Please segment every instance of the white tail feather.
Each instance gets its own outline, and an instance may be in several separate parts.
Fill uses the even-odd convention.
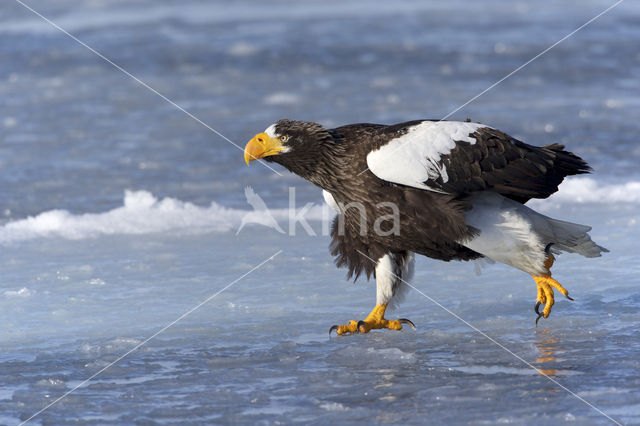
[[[591,226],[582,225],[546,217],[551,227],[553,234],[551,237],[556,241],[551,243],[553,244],[553,249],[557,249],[571,253],[577,253],[589,258],[601,256],[601,252],[609,252],[606,248],[598,245],[593,241],[588,233],[591,229]]]
[[[545,264],[546,252],[549,248],[556,253],[562,251],[581,254],[586,257],[597,257],[607,250],[593,242],[588,233],[591,227],[554,219],[543,215],[522,204],[492,192],[483,192],[467,198],[473,203],[473,209],[465,214],[467,224],[478,230],[480,234],[459,243],[491,259],[507,264],[534,275],[549,273]]]

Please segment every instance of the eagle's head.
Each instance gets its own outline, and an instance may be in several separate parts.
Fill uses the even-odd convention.
[[[274,161],[291,169],[292,164],[304,162],[311,165],[312,159],[317,157],[324,144],[333,139],[326,128],[315,122],[294,121],[287,119],[283,119],[268,127],[265,131],[254,136],[247,144],[244,151],[244,159],[247,164],[254,160],[263,158],[267,161]]]

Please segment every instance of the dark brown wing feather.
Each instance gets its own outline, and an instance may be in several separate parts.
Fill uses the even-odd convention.
[[[546,198],[558,190],[558,186],[566,176],[587,173],[591,170],[587,163],[573,153],[565,151],[563,145],[555,144],[538,147],[526,144],[498,130],[487,128],[480,128],[473,135],[478,141],[474,144],[463,142],[457,142],[457,146],[449,154],[442,157],[442,163],[446,168],[449,179],[445,182],[441,179],[424,182],[430,186],[454,194],[468,194],[476,191],[493,190],[507,197],[522,203],[532,198]]]

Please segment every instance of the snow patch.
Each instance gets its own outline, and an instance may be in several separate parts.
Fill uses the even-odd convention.
[[[65,210],[51,210],[35,216],[9,222],[0,227],[0,243],[8,243],[43,238],[62,238],[72,240],[88,239],[108,235],[138,235],[160,233],[182,234],[191,235],[212,232],[226,232],[236,230],[240,227],[243,217],[255,211],[249,210],[227,208],[215,202],[205,207],[171,198],[158,199],[146,191],[125,191],[123,206],[101,213],[73,214]],[[311,221],[327,220],[327,214],[323,212],[323,206],[319,204],[305,210],[304,219]],[[287,224],[290,216],[289,209],[268,209],[273,218],[283,224]]]
[[[532,206],[547,204],[551,201],[555,204],[576,203],[594,203],[598,204],[633,203],[640,203],[640,181],[633,181],[617,184],[598,183],[599,181],[590,177],[575,177],[568,178],[559,186],[559,191],[546,200],[531,200],[528,204]]]
[[[10,290],[4,291],[4,295],[8,297],[28,297],[34,294],[36,292],[25,287],[24,287],[18,290]]]
[[[387,360],[390,360],[406,362],[415,361],[415,354],[413,353],[405,352],[398,348],[386,348],[382,349],[374,348],[368,348],[367,353],[377,356],[379,356]]]
[[[94,356],[98,356],[106,354],[120,353],[131,349],[137,345],[142,341],[134,338],[121,337],[123,338],[116,338],[100,344],[94,344],[87,342],[82,343],[78,349],[81,353]]]
[[[48,378],[46,379],[42,379],[36,382],[35,385],[36,387],[47,388],[64,388],[66,387],[66,383],[62,380],[54,378]]]
[[[264,103],[268,105],[274,105],[272,106],[281,105],[287,106],[294,105],[300,103],[300,97],[294,93],[282,92],[277,92],[269,95],[265,97]]]
[[[246,42],[241,41],[233,44],[229,47],[228,52],[231,56],[240,57],[247,57],[255,54],[259,50],[255,46],[250,44]]]
[[[320,409],[321,408],[327,411],[346,411],[350,409],[341,403],[337,402],[327,402],[329,403],[324,403],[320,405]]]

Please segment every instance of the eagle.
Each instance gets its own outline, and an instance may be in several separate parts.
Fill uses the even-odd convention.
[[[386,309],[400,302],[410,285],[416,254],[444,261],[458,260],[465,261],[484,258],[503,263],[530,274],[537,286],[537,296],[534,308],[537,318],[548,318],[554,303],[554,288],[571,300],[568,291],[550,275],[556,255],[562,252],[577,253],[590,258],[599,256],[607,250],[593,242],[589,234],[591,227],[546,217],[524,204],[532,198],[543,199],[555,193],[566,176],[588,173],[592,170],[585,161],[556,143],[543,146],[532,146],[490,126],[470,121],[417,120],[390,125],[362,123],[327,129],[319,123],[281,119],[253,137],[244,148],[245,163],[260,159],[278,164],[321,188],[326,202],[338,212],[332,224],[330,249],[337,266],[348,268],[348,277],[356,279],[363,274],[376,279],[376,305],[366,318],[330,327],[329,334],[365,333],[375,329],[401,330],[404,323],[416,328],[410,320],[404,318],[389,320],[385,318]]]

